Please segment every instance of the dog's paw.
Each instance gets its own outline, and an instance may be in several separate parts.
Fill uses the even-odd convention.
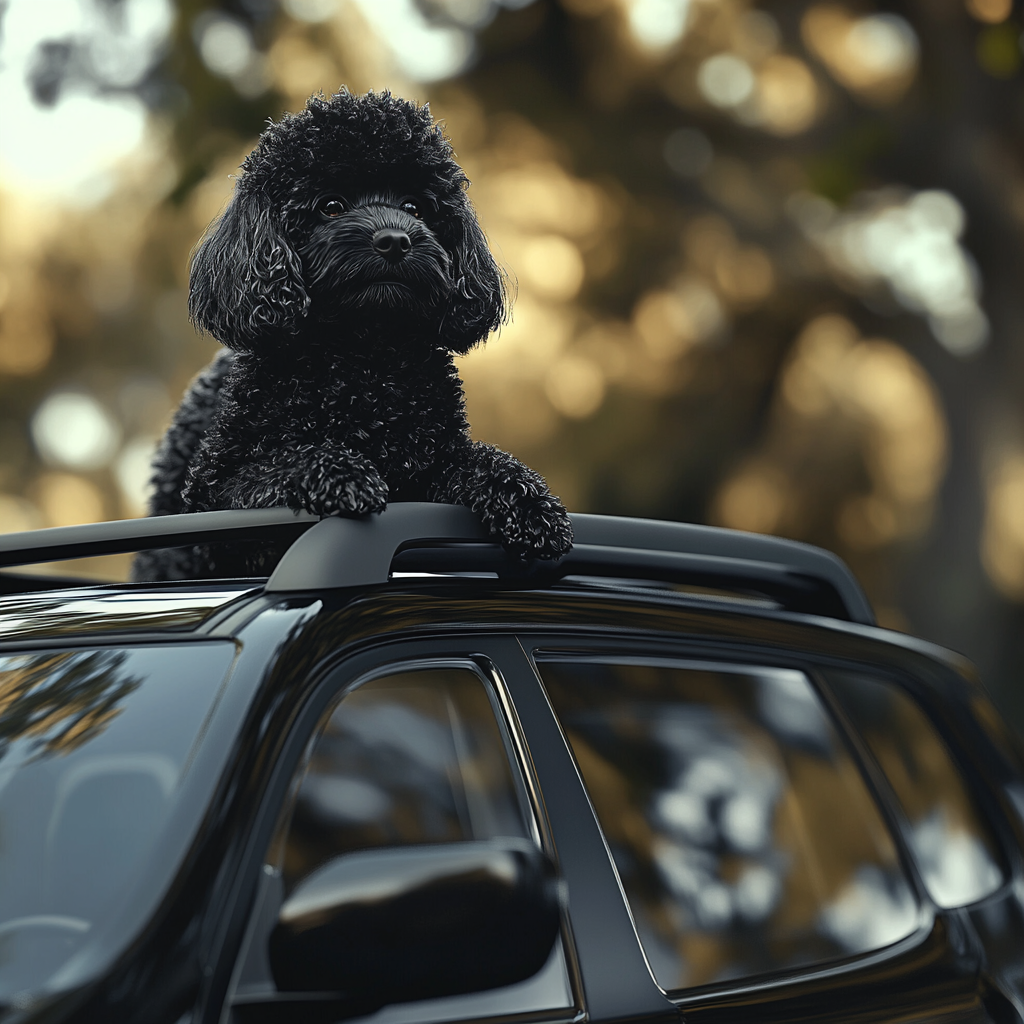
[[[572,526],[567,512],[558,499],[552,495],[546,494],[539,497],[523,500],[510,508],[501,521],[491,521],[491,529],[500,539],[503,547],[511,553],[522,558],[536,558],[544,560],[555,560],[566,554],[572,547],[573,539]]]
[[[358,515],[382,511],[386,506],[389,492],[387,484],[373,467],[362,467],[327,481],[324,485],[309,493],[304,504],[305,510],[321,516],[340,515]]]

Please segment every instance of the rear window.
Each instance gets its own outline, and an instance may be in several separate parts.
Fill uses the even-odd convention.
[[[626,659],[538,660],[539,672],[566,733],[612,853],[649,963],[661,988],[672,990],[798,967],[878,949],[903,938],[916,928],[918,911],[892,839],[856,765],[840,739],[807,677],[793,670],[735,668]]]
[[[235,653],[232,643],[217,642],[137,648],[32,652],[0,656],[0,1004],[77,982],[86,964],[104,961],[124,947],[142,921],[129,921],[131,914],[152,907],[171,879],[165,856],[154,857],[176,811],[194,753]],[[173,844],[182,842],[179,817]],[[108,926],[124,920],[123,933]]]

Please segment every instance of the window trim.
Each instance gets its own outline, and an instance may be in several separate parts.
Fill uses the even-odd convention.
[[[538,780],[537,769],[526,741],[523,726],[504,679],[495,663],[486,655],[477,655],[471,660],[492,684],[492,698],[500,702],[495,714],[513,748],[509,756],[519,768],[517,779],[524,786],[531,813],[529,817],[531,828],[536,829],[536,842],[555,865],[561,877],[562,871],[557,849]],[[576,1010],[573,1021],[581,1021],[585,1015],[582,977],[572,923],[567,907],[562,909],[560,935],[572,999]]]

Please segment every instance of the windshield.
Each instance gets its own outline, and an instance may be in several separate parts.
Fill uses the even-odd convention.
[[[169,884],[175,865],[165,854],[173,816],[174,849],[187,840],[181,829],[182,790],[197,747],[236,651],[228,641],[119,649],[106,648],[20,653],[0,657],[0,1004],[77,982],[86,964],[102,964],[127,944]],[[191,834],[202,806],[192,808]]]

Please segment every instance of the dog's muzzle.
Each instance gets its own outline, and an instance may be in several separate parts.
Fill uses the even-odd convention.
[[[389,206],[375,205],[354,209],[342,217],[319,226],[300,249],[317,319],[332,320],[344,312],[362,308],[377,310],[389,308],[415,314],[441,315],[453,286],[450,257],[428,226]]]

